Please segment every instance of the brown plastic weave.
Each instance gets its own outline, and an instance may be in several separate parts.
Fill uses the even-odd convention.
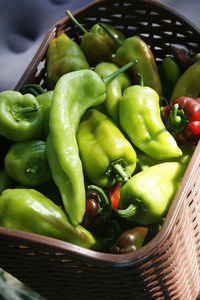
[[[199,291],[200,255],[200,144],[198,144],[168,213],[166,220],[161,230],[147,245],[135,252],[121,255],[107,254],[85,249],[69,243],[29,233],[7,229],[0,227],[0,266],[23,282],[48,300],[78,299],[82,300],[99,299],[109,300],[118,299],[122,300],[131,299],[152,299],[195,300]],[[90,29],[93,24],[100,22],[111,24],[123,31],[127,37],[138,33],[149,44],[157,60],[161,60],[165,54],[169,54],[169,44],[175,44],[186,47],[194,53],[200,52],[200,32],[195,26],[172,10],[157,2],[141,0],[99,0],[74,14],[85,28]],[[25,83],[32,82],[41,83],[45,88],[45,53],[51,39],[63,30],[72,38],[79,42],[82,34],[67,16],[53,26],[49,31],[35,56],[17,85],[16,91]]]

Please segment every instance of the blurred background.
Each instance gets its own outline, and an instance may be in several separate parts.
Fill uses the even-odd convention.
[[[13,89],[27,66],[31,60],[50,27],[63,17],[65,17],[65,10],[68,9],[73,12],[85,6],[94,0],[8,0],[0,0],[0,4],[1,8],[0,13],[0,91],[8,89]],[[197,26],[200,27],[200,18],[199,14],[200,8],[200,0],[157,0],[160,2],[168,5],[181,14]]]
[[[73,12],[84,7],[88,4],[93,2],[93,0],[0,0],[0,79],[0,91],[9,89],[13,89],[24,72],[38,48],[51,26],[65,16],[65,10],[67,9]],[[29,290],[21,283],[0,268],[0,300],[12,300],[27,299],[33,300],[41,299],[40,296]],[[199,13],[200,9],[200,0],[157,0],[157,1],[167,5],[189,20],[193,24],[200,28],[200,17]]]

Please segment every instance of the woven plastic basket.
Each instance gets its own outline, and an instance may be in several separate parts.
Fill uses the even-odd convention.
[[[85,249],[69,243],[38,235],[4,228],[0,227],[0,266],[34,290],[49,300],[78,299],[82,300],[99,299],[111,300],[116,299],[124,300],[129,299],[158,299],[195,300],[199,291],[200,257],[200,144],[198,144],[168,213],[165,223],[159,233],[146,245],[135,252],[118,255],[101,253]],[[125,33],[127,37],[137,34],[141,35],[151,48],[157,60],[161,60],[168,51],[168,44],[175,44],[186,47],[194,53],[200,52],[200,32],[195,26],[173,11],[165,6],[156,2],[141,0],[98,0],[76,13],[76,17],[86,29],[90,29],[96,22],[103,22],[115,26]],[[79,42],[82,34],[78,28],[66,17],[53,26],[49,31],[35,56],[17,85],[16,91],[25,83],[32,82],[40,83],[45,87],[45,53],[51,39],[64,30],[69,36]]]

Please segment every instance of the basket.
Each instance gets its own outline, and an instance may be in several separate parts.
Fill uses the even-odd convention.
[[[134,252],[126,254],[106,254],[82,248],[66,242],[30,233],[0,227],[0,266],[48,300],[78,299],[82,300],[99,299],[111,300],[116,299],[124,300],[129,299],[158,299],[195,300],[200,289],[199,278],[200,270],[200,142],[199,142],[186,171],[160,232],[147,244],[142,248]],[[124,32],[127,37],[137,34],[141,36],[151,48],[157,60],[162,60],[165,54],[169,54],[168,49],[169,43],[187,47],[193,53],[200,52],[200,32],[195,26],[171,9],[155,1],[141,0],[98,0],[75,13],[76,17],[85,28],[90,29],[96,22],[103,22],[114,26]],[[65,17],[57,23],[50,29],[36,54],[17,85],[16,90],[26,83],[39,83],[45,87],[45,54],[51,39],[64,30],[69,36],[79,42],[82,34],[69,18]]]

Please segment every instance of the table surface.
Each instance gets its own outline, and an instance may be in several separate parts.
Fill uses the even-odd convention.
[[[65,16],[65,10],[68,9],[73,12],[94,1],[92,0],[23,0],[0,0],[1,9],[0,14],[0,91],[9,89],[13,89],[37,50],[45,36],[49,28],[59,20]],[[200,28],[200,18],[199,14],[200,8],[200,0],[157,0],[157,1],[165,4],[172,8],[180,14],[187,18],[191,22]],[[11,280],[11,287],[17,283]]]
[[[59,20],[65,16],[65,10],[68,9],[73,12],[94,1],[92,0],[28,0],[0,0],[0,4],[3,9],[0,10],[0,91],[8,89],[13,89],[37,50],[40,44],[44,38],[49,28]],[[172,8],[181,14],[197,26],[200,27],[200,18],[199,14],[200,8],[200,0],[158,0],[159,2],[164,3]]]

